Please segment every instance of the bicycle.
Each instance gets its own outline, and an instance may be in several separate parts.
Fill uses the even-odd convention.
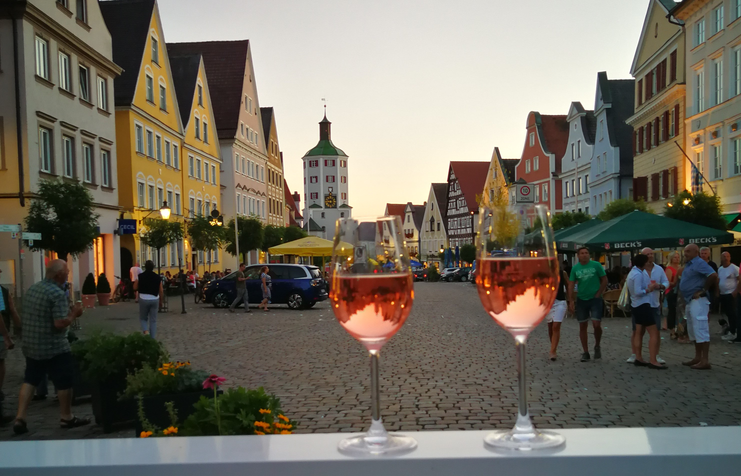
[[[115,289],[113,293],[112,302],[116,303],[130,299],[129,290],[130,284],[130,280],[123,278],[114,275],[115,278],[119,279],[119,282]]]

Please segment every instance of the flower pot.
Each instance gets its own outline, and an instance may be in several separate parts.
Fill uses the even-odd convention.
[[[143,399],[144,412],[147,419],[151,424],[161,429],[165,429],[171,425],[171,420],[165,405],[168,402],[172,402],[177,413],[178,424],[182,424],[195,410],[194,407],[195,403],[199,401],[202,396],[208,398],[214,398],[214,391],[209,389],[196,392],[161,395],[145,396]],[[142,425],[137,413],[135,432],[135,437],[138,437],[143,430]],[[138,411],[138,399],[134,398],[135,411]]]
[[[82,297],[82,302],[84,307],[87,308],[93,308],[95,307],[95,303],[97,296],[96,294],[83,294]]]
[[[103,427],[104,434],[112,432],[115,426],[126,424],[133,424],[136,417],[136,402],[132,400],[118,401],[119,395],[123,393],[126,387],[126,373],[111,376],[103,382],[94,382],[92,389],[92,405],[96,423]]]
[[[110,297],[110,293],[97,293],[97,297],[99,305],[103,306],[107,306],[109,305]]]

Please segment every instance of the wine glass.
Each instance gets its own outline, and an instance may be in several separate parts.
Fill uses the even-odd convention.
[[[346,455],[360,456],[401,453],[413,450],[418,443],[412,438],[387,432],[383,426],[380,411],[379,362],[380,349],[403,325],[411,310],[414,294],[410,263],[401,231],[401,223],[398,216],[371,218],[345,218],[337,221],[332,253],[330,303],[337,319],[347,332],[365,346],[370,355],[371,375],[372,419],[371,426],[367,433],[342,440],[339,444],[339,451]]]
[[[512,430],[494,432],[485,436],[485,443],[492,448],[518,450],[532,450],[555,447],[564,444],[566,438],[554,432],[536,430],[532,424],[527,408],[526,362],[526,341],[529,334],[545,317],[554,303],[559,282],[559,268],[549,213],[545,206],[508,205],[504,199],[497,203],[487,202],[481,206],[479,215],[479,231],[477,239],[477,270],[476,283],[479,296],[484,308],[493,319],[514,337],[517,351],[519,384],[519,405],[516,423]]]

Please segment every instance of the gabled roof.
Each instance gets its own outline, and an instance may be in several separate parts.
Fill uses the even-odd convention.
[[[193,102],[201,59],[201,55],[185,55],[181,56],[170,56],[170,64],[172,72],[175,92],[179,106],[181,118],[185,128],[188,123],[191,116],[191,109]]]
[[[610,97],[610,108],[606,110],[607,122],[607,130],[610,140],[610,146],[619,147],[620,155],[620,175],[633,176],[633,127],[626,123],[626,119],[634,114],[635,80],[607,80],[607,73],[599,73],[598,77],[600,78],[599,86],[602,91],[603,101],[607,104],[605,97]]]
[[[502,170],[505,176],[506,183],[509,185],[515,182],[516,171],[516,167],[520,160],[521,159],[501,159]]]
[[[596,136],[597,123],[595,114],[593,110],[586,111],[586,114],[581,118],[582,128],[584,132],[585,139],[588,144],[594,144]]]
[[[304,230],[306,230],[310,232],[315,232],[323,231],[323,228],[312,218],[310,218],[308,222],[304,225]]]
[[[433,190],[435,201],[437,208],[440,213],[443,220],[444,226],[446,226],[447,220],[446,221],[447,207],[447,197],[448,183],[432,183],[431,185]]]
[[[566,115],[542,115],[534,110],[536,127],[544,153],[553,154],[557,157],[561,157],[565,154],[568,142],[568,138],[569,130]]]
[[[479,207],[476,199],[476,195],[481,195],[484,189],[489,169],[491,162],[465,161],[455,161],[450,163],[450,167],[454,173],[466,202],[468,209],[472,211],[477,211]]]
[[[654,2],[660,5],[667,15],[676,13],[685,4],[689,3],[687,0],[680,3],[676,3],[672,0],[650,0],[646,13],[637,45],[631,65],[630,74],[634,76],[641,65],[637,64],[641,52],[643,47],[644,39],[649,33],[650,28],[649,23]],[[677,21],[682,25],[677,25],[677,32],[683,32],[682,26],[685,24],[681,21]],[[675,21],[671,21],[671,23],[677,23],[676,19]],[[662,48],[666,46],[667,42],[662,47]],[[667,17],[666,21],[670,21]]]
[[[112,39],[113,61],[123,69],[123,73],[114,80],[114,100],[115,106],[128,106],[132,104],[141,66],[145,46],[149,36],[150,26],[154,10],[155,0],[112,0],[99,2],[100,9]]]
[[[219,138],[231,139],[236,136],[239,123],[239,116],[242,105],[242,96],[245,76],[252,73],[246,71],[247,67],[247,55],[249,47],[249,40],[240,40],[236,41],[220,41],[181,43],[168,43],[168,52],[173,55],[202,54],[209,85],[213,112]]]
[[[284,177],[284,196],[285,204],[293,210],[295,215],[296,219],[301,219],[302,217],[293,197],[293,196],[290,192],[290,188],[288,187],[287,182]]]
[[[264,144],[268,145],[270,142],[270,130],[272,122],[273,112],[273,107],[260,107],[260,111],[262,119],[263,128],[264,136]]]
[[[386,216],[398,216],[403,220],[405,212],[406,204],[393,204],[387,203],[386,208]]]
[[[405,206],[405,214],[407,211],[407,209],[410,209],[415,226],[417,230],[422,230],[422,224],[426,207],[425,205],[415,205],[409,202]]]

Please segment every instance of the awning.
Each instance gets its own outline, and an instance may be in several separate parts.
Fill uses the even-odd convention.
[[[741,213],[729,213],[722,216],[726,223],[729,230],[741,231]]]
[[[279,255],[288,255],[305,256],[309,257],[314,256],[332,256],[333,246],[333,242],[318,237],[311,236],[269,248],[270,254]],[[350,256],[353,252],[353,245],[344,242],[340,242],[340,250],[339,254],[343,256]]]
[[[593,218],[593,219],[574,225],[570,227],[559,230],[554,233],[555,240],[558,241],[564,238],[569,235],[576,233],[581,232],[594,226],[603,223],[603,221],[597,218]]]
[[[635,211],[620,217],[593,226],[585,230],[563,236],[556,240],[558,250],[575,250],[584,245],[593,251],[619,251],[636,250],[645,247],[659,248],[678,247],[693,243],[709,246],[732,243],[734,239],[733,235],[727,231],[715,229],[640,211]]]

